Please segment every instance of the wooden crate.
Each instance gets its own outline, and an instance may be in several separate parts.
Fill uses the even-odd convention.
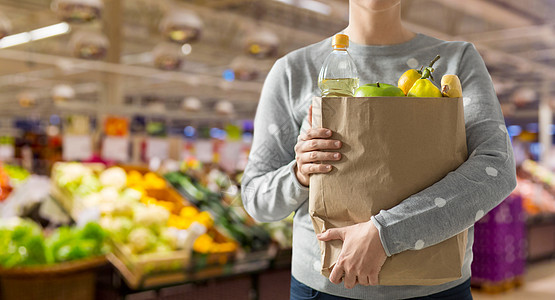
[[[181,250],[164,253],[153,253],[138,255],[129,255],[123,249],[121,244],[113,243],[112,252],[107,256],[109,261],[116,267],[129,286],[134,289],[150,285],[167,284],[178,282],[184,280],[185,275],[189,268],[191,263],[191,250]]]
[[[33,300],[37,299],[44,300],[71,299],[90,300],[94,299],[95,289],[96,268],[107,264],[107,259],[103,256],[49,265],[11,268],[7,269],[0,268],[0,299],[11,300]]]

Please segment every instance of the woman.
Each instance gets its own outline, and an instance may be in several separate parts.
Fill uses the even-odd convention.
[[[326,56],[331,50],[331,38],[295,51],[276,61],[264,84],[256,117],[253,145],[243,181],[242,195],[245,208],[257,220],[266,222],[277,221],[295,211],[293,243],[291,299],[403,299],[417,297],[430,297],[446,299],[472,299],[469,282],[472,257],[473,224],[506,197],[514,189],[516,182],[513,154],[498,101],[489,75],[482,59],[472,44],[465,42],[448,42],[411,32],[402,25],[400,0],[351,0],[349,24],[344,31],[351,39],[349,50],[358,68],[359,77],[368,82],[384,82],[395,83],[405,70],[425,64],[438,53],[442,60],[435,65],[437,79],[446,74],[456,74],[460,77],[463,88],[467,141],[469,157],[458,169],[427,189],[406,199],[394,208],[382,211],[367,222],[343,228],[331,229],[316,238],[308,212],[308,187],[310,174],[328,172],[333,168],[330,163],[341,158],[341,141],[330,140],[331,132],[325,128],[311,129],[307,116],[312,97],[320,94],[317,84],[318,73]],[[379,271],[387,256],[436,244],[469,228],[468,241],[461,279],[435,286],[377,286]],[[339,239],[344,240],[340,258],[329,279],[320,274],[320,250],[317,239],[324,241]],[[433,200],[438,193],[447,201],[440,211]]]

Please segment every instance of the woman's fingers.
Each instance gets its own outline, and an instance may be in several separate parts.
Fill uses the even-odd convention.
[[[345,238],[345,234],[343,228],[332,228],[327,230],[322,233],[317,235],[317,238],[322,241],[338,240],[344,240]]]
[[[310,164],[303,164],[301,167],[301,172],[306,175],[310,174],[321,173],[327,173],[331,171],[332,169],[331,165],[321,164],[312,164],[308,163]]]
[[[309,129],[304,133],[300,135],[300,140],[306,141],[314,139],[323,139],[328,138],[332,136],[331,130],[323,128],[312,128],[314,129]]]
[[[343,281],[344,271],[343,264],[337,263],[333,268],[331,273],[329,277],[329,279],[332,283],[337,284],[341,283],[342,279]]]
[[[300,159],[302,163],[320,162],[323,161],[336,161],[340,159],[341,157],[340,153],[334,152],[310,151],[312,152],[306,152],[300,155]]]
[[[295,171],[299,180],[307,181],[303,179],[308,177],[307,175],[318,173],[327,173],[332,170],[332,166],[327,164],[322,164],[323,161],[336,161],[341,159],[341,154],[336,152],[331,152],[317,151],[320,150],[336,150],[341,148],[341,142],[336,140],[328,140],[332,135],[332,131],[328,129],[324,128],[309,128],[306,132],[302,133],[298,136],[297,142],[294,149],[296,156],[295,158],[297,163]],[[312,127],[312,106],[310,106],[307,118],[310,125]]]
[[[368,277],[369,280],[369,284],[372,285],[378,285],[379,281],[379,274],[378,272],[374,272],[376,273],[372,274]]]
[[[345,288],[350,289],[354,287],[356,283],[356,275],[353,274],[349,272],[346,272],[344,278],[344,284]]]
[[[303,142],[300,148],[301,152],[308,152],[318,150],[336,150],[340,148],[341,146],[341,142],[336,140],[316,139],[312,139],[314,140],[310,140]]]
[[[370,285],[370,281],[368,276],[363,275],[361,276],[357,276],[357,280],[359,284],[366,286],[369,286]]]

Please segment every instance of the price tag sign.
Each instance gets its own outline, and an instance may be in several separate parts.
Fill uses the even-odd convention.
[[[187,160],[192,157],[194,157],[194,149],[195,151],[194,143],[190,141],[183,141],[182,144],[182,150],[180,156],[180,160]]]
[[[169,156],[169,143],[168,139],[164,138],[148,138],[147,140],[146,151],[146,158],[149,160],[153,158],[157,158],[163,160],[168,158]]]
[[[220,160],[219,165],[225,170],[229,172],[233,172],[236,170],[241,153],[242,143],[237,141],[227,142],[220,148],[219,152],[220,156]]]
[[[213,162],[213,148],[214,146],[212,141],[210,140],[197,140],[195,144],[195,153],[198,160],[203,163],[209,163]]]
[[[129,159],[129,138],[127,137],[107,136],[104,140],[102,147],[102,158],[108,160],[116,161],[121,162],[127,162]]]
[[[78,160],[85,160],[91,158],[93,154],[92,151],[92,138],[88,135],[63,135],[63,151],[62,156],[63,160],[67,161]]]

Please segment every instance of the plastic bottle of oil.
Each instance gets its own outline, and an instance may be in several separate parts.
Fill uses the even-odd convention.
[[[354,62],[348,52],[347,49],[349,45],[349,37],[344,34],[336,34],[332,40],[332,51],[325,60],[319,74],[318,83],[322,97],[353,97],[359,83],[358,73]]]

